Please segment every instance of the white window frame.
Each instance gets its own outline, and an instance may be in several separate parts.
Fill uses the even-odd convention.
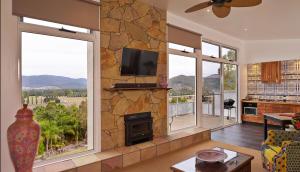
[[[101,151],[101,90],[101,84],[100,53],[100,31],[92,31],[89,33],[84,33],[78,32],[74,33],[61,31],[59,29],[55,28],[22,22],[22,18],[19,18],[18,25],[18,43],[19,41],[18,50],[19,57],[18,60],[18,65],[19,89],[22,90],[21,71],[21,61],[22,51],[21,53],[22,42],[21,38],[22,36],[22,32],[51,36],[66,38],[85,41],[93,43],[92,47],[88,46],[88,56],[93,54],[93,58],[87,58],[93,60],[88,60],[88,66],[92,65],[93,70],[88,68],[88,75],[92,75],[92,82],[88,83],[88,87],[92,87],[92,92],[88,92],[88,97],[92,97],[92,106],[89,106],[88,109],[93,112],[93,118],[89,118],[88,120],[92,120],[93,126],[92,131],[93,129],[93,136],[92,140],[93,146],[93,150],[91,150],[80,153],[69,155],[40,162],[34,164],[34,167],[44,166],[45,165],[63,161],[74,158],[87,155],[96,153]],[[22,95],[19,95],[20,101]],[[88,137],[88,144],[90,139]],[[89,131],[89,125],[88,128]]]
[[[172,54],[176,55],[189,57],[196,58],[196,126],[180,129],[175,131],[171,131],[168,127],[168,132],[169,134],[180,131],[189,129],[194,128],[202,127],[203,125],[203,121],[201,120],[202,110],[202,103],[198,103],[203,101],[202,100],[202,85],[203,87],[202,78],[202,62],[205,61],[220,63],[221,65],[221,70],[222,74],[221,81],[221,92],[222,90],[221,99],[221,104],[224,104],[224,94],[223,96],[224,90],[223,81],[224,73],[223,75],[224,65],[222,64],[229,64],[236,65],[237,67],[237,81],[239,81],[240,72],[239,69],[238,59],[239,49],[237,48],[220,43],[206,39],[202,39],[200,43],[204,42],[218,46],[219,46],[219,58],[205,55],[202,54],[202,48],[200,49],[195,49],[194,53],[181,51],[179,50],[169,48],[169,46],[167,47],[168,55],[167,67],[167,71],[169,71],[169,55]],[[235,50],[236,54],[236,58],[235,61],[228,60],[222,58],[222,47],[227,48],[234,50]],[[237,82],[237,114],[237,119],[236,123],[240,123],[240,113],[239,111],[240,103],[238,100],[240,100],[239,93],[240,88],[239,87],[239,82]],[[220,128],[228,127],[224,125],[224,119],[222,119],[222,125]],[[167,111],[167,115],[169,112],[169,104],[168,102]],[[224,110],[222,107],[221,114],[224,114]],[[168,125],[169,127],[169,115],[168,117]],[[166,100],[169,100],[169,96],[168,94],[168,99]],[[170,43],[172,42],[167,42]]]
[[[169,47],[169,43],[173,43],[171,42],[167,42],[168,59],[167,60],[167,71],[169,71],[169,55],[177,55],[186,57],[195,58],[196,60],[196,77],[195,75],[196,81],[196,125],[189,127],[184,128],[172,131],[171,130],[169,126],[170,119],[168,113],[169,115],[169,102],[167,103],[167,118],[168,134],[174,133],[190,129],[195,128],[201,127],[200,114],[202,111],[202,104],[197,102],[202,102],[202,84],[200,76],[202,75],[202,53],[200,49],[195,49],[194,47],[194,52],[187,52],[170,48]],[[167,76],[169,79],[169,72],[167,72]],[[169,101],[169,94],[167,96],[167,100]]]
[[[202,42],[203,42],[215,45],[219,47],[219,58],[215,57],[208,56],[206,55],[202,55],[202,59],[201,61],[207,61],[211,62],[220,63],[221,65],[221,75],[222,73],[221,80],[221,104],[222,106],[224,103],[224,64],[227,64],[236,65],[237,69],[237,108],[236,106],[237,119],[236,123],[239,123],[241,115],[239,110],[240,104],[240,95],[239,78],[240,74],[238,60],[239,49],[234,47],[230,46],[217,42],[207,39],[202,39],[201,43]],[[233,61],[222,58],[222,48],[226,48],[230,49],[235,50],[236,54],[236,58],[235,61]],[[218,128],[214,129],[215,130],[229,126],[231,125],[224,125],[224,118],[222,118],[222,126]],[[224,108],[221,108],[221,116],[224,117]],[[201,71],[202,69],[202,62],[201,63]],[[202,79],[202,73],[201,75],[201,81]],[[201,94],[202,96],[202,92],[201,90]],[[234,125],[236,124],[231,124]]]

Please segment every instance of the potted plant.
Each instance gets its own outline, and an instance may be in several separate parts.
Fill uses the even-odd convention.
[[[292,123],[294,127],[296,130],[300,130],[300,117],[295,117],[292,119]]]

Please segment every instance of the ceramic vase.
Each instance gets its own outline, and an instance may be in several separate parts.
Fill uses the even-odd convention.
[[[160,87],[165,88],[169,87],[168,86],[167,77],[162,75],[161,75],[159,80],[161,81],[159,81]]]
[[[38,146],[40,134],[40,127],[33,119],[33,111],[27,108],[27,105],[23,105],[23,108],[17,111],[16,117],[16,121],[11,125],[9,127],[7,131],[8,143],[11,158],[15,168],[15,172],[32,172],[32,169]]]

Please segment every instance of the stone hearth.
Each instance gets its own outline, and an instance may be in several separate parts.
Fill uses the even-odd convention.
[[[102,150],[110,149],[123,146],[125,145],[125,137],[124,114],[144,112],[151,112],[153,119],[153,133],[155,138],[167,135],[167,90],[147,90],[125,91],[112,91],[104,90],[104,88],[109,88],[116,83],[158,83],[159,76],[166,76],[167,63],[166,34],[166,12],[136,0],[102,0],[101,3],[101,83],[102,89],[101,98],[102,102],[101,125],[102,136],[101,140]],[[133,48],[160,52],[159,53],[157,72],[157,77],[134,77],[120,76],[120,66],[123,47]]]

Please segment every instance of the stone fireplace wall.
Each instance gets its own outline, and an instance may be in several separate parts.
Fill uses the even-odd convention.
[[[167,90],[156,90],[118,91],[114,92],[105,90],[105,88],[109,88],[116,83],[158,83],[160,76],[166,76],[167,71],[166,24],[166,12],[149,5],[136,0],[101,0],[101,84],[102,88],[101,125],[102,139],[101,137],[102,150],[125,146],[125,138],[124,115],[133,113],[146,112],[151,112],[153,119],[153,127],[154,137],[158,137],[167,135]],[[122,56],[122,51],[123,47],[141,49],[159,52],[158,66],[157,71],[157,77],[134,77],[120,76],[120,67]]]

